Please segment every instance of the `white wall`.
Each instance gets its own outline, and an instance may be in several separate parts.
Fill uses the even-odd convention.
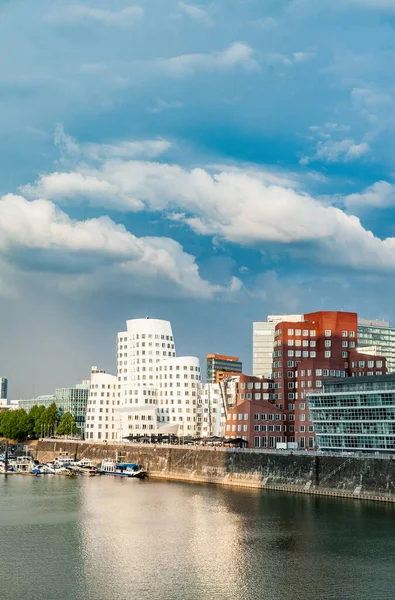
[[[120,391],[117,377],[106,373],[92,373],[88,400],[86,421],[85,428],[85,438],[90,440],[99,441],[107,440],[110,441],[121,439],[121,434],[120,423],[116,416],[115,409],[120,406]]]

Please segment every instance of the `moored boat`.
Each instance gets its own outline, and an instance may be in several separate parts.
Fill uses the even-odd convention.
[[[133,463],[123,463],[112,460],[103,460],[98,470],[99,474],[103,475],[107,475],[119,477],[138,478],[142,479],[146,477],[148,473],[146,469],[141,465]]]

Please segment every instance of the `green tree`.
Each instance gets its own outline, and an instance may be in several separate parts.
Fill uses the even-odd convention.
[[[9,410],[1,414],[0,425],[0,435],[6,438],[13,440],[17,442],[21,442],[27,439],[32,431],[31,424],[28,414],[24,409],[20,409],[16,410]]]
[[[33,433],[36,437],[40,437],[45,431],[44,415],[46,411],[45,406],[41,405],[40,406],[35,405],[31,409],[29,413],[29,417],[34,424],[33,427]]]
[[[70,412],[65,412],[62,416],[59,424],[57,428],[57,435],[74,435],[80,432],[73,416]]]
[[[44,410],[41,416],[40,422],[40,426],[43,425],[43,431],[45,435],[49,435],[54,434],[56,426],[59,420],[59,412],[55,402],[52,402],[48,408]]]

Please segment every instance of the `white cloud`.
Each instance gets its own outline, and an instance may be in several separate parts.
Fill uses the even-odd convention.
[[[87,157],[95,160],[108,158],[132,158],[144,156],[148,158],[154,158],[166,152],[171,147],[171,143],[166,140],[143,140],[139,141],[121,141],[114,144],[101,144],[87,143],[82,146],[82,152]]]
[[[154,106],[150,107],[147,108],[147,111],[154,114],[160,113],[167,110],[181,109],[184,106],[182,102],[175,100],[170,101],[166,101],[162,99],[157,99],[156,103]]]
[[[304,52],[295,52],[290,56],[279,53],[269,53],[265,56],[264,60],[269,66],[281,65],[290,67],[299,64],[306,62],[311,59],[314,55],[312,53]]]
[[[306,62],[312,58],[313,58],[314,54],[313,53],[305,52],[294,52],[293,55],[293,57],[296,63],[299,63]]]
[[[224,169],[215,171],[201,168],[187,170],[179,166],[152,162],[118,160],[105,162],[99,170],[94,170],[91,174],[122,190],[123,197],[118,199],[118,205],[124,203],[124,210],[135,210],[136,201],[142,203],[147,211],[157,211],[181,224],[185,224],[198,234],[212,236],[224,241],[263,248],[270,244],[292,252],[294,257],[303,257],[327,265],[365,270],[395,270],[395,238],[381,240],[365,229],[358,218],[334,206],[328,206],[309,195],[289,186],[274,183],[261,172],[250,169]],[[50,190],[45,176],[38,181],[38,191],[42,190],[49,194]],[[103,194],[99,199],[105,207],[114,208],[114,202]]]
[[[208,53],[198,53],[182,55],[167,59],[160,59],[156,61],[157,66],[162,73],[172,76],[183,76],[190,75],[198,70],[211,71],[227,71],[239,67],[248,71],[259,70],[259,64],[254,57],[254,50],[249,46],[242,42],[235,42],[223,51]]]
[[[310,126],[309,129],[312,135],[308,138],[315,143],[315,149],[312,155],[305,156],[300,159],[300,164],[305,165],[315,161],[320,161],[329,163],[346,162],[357,160],[366,154],[370,152],[371,149],[367,141],[357,142],[352,138],[338,139],[341,133],[345,133],[349,130],[348,126],[330,122],[326,122],[323,126]]]
[[[205,25],[210,27],[214,26],[214,22],[207,12],[201,8],[195,5],[185,3],[181,1],[178,4],[180,10],[193,19],[204,24]]]
[[[131,6],[119,11],[113,12],[81,5],[70,5],[62,8],[47,15],[46,20],[54,23],[61,24],[77,23],[86,20],[94,21],[106,26],[127,27],[134,26],[139,19],[143,16],[144,10],[139,6]]]
[[[385,181],[379,181],[366,188],[363,192],[351,194],[345,197],[344,200],[345,205],[348,210],[356,210],[369,207],[374,208],[383,208],[395,205],[395,186]]]
[[[78,287],[87,288],[102,287],[111,282],[126,286],[132,291],[135,284],[141,286],[155,286],[155,282],[161,281],[172,289],[174,294],[205,298],[209,298],[216,293],[237,291],[240,286],[236,277],[231,280],[228,288],[214,285],[200,277],[198,267],[193,256],[184,252],[181,244],[169,238],[149,237],[139,238],[127,231],[123,225],[118,225],[108,217],[102,217],[81,221],[73,220],[51,202],[41,199],[29,202],[21,196],[9,194],[0,198],[0,253],[4,260],[12,261],[15,254],[17,264],[23,268],[23,250],[25,250],[30,270],[34,261],[34,252],[39,252],[35,268],[39,272],[41,263],[45,263],[46,252],[50,257],[53,270],[62,273],[65,265],[72,263],[74,271],[62,282],[65,287],[73,287],[78,281]],[[79,269],[74,269],[76,263]]]
[[[116,183],[112,183],[100,176],[100,173],[93,175],[81,172],[55,172],[47,175],[41,176],[38,182],[35,186],[27,185],[22,187],[20,190],[30,198],[39,197],[48,198],[65,203],[73,203],[77,200],[80,201],[82,197],[93,206],[100,207],[104,204],[111,205],[116,209],[123,210],[126,204],[132,211],[138,211],[144,209],[144,204],[136,198],[131,197],[126,197],[120,185]]]
[[[75,139],[65,132],[62,124],[57,124],[54,134],[54,143],[59,148],[61,155],[63,161],[72,158],[83,157],[90,160],[97,160],[117,158],[138,158],[142,157],[155,158],[169,150],[172,144],[167,140],[160,139],[154,140],[118,141],[111,143],[105,143],[101,144],[93,143],[84,143],[78,144]]]

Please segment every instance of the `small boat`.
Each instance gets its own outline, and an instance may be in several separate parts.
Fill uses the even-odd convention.
[[[100,475],[107,475],[119,477],[138,478],[143,479],[148,475],[147,471],[142,465],[138,465],[134,463],[121,463],[116,461],[110,460],[103,460],[98,470]]]
[[[92,476],[96,476],[98,473],[98,469],[95,467],[94,467],[83,466],[78,468],[78,473],[82,475],[92,477]]]

